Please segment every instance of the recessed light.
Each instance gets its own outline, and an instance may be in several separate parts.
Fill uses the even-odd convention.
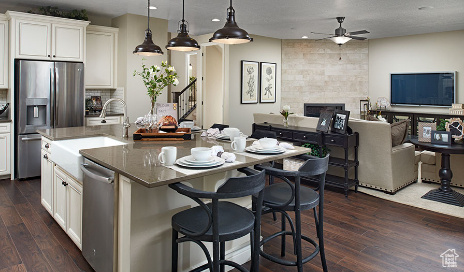
[[[149,9],[154,10],[156,10],[158,8],[154,6],[149,6]]]
[[[302,36],[302,39],[308,39],[310,37],[306,36]]]
[[[211,20],[214,22],[220,22],[220,19],[215,18]]]
[[[425,7],[420,7],[417,9],[422,10],[427,10],[435,8],[431,6],[423,6]]]

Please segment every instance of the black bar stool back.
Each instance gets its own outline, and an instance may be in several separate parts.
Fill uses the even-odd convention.
[[[258,196],[254,201],[256,211],[262,211],[263,190],[265,186],[265,171],[257,172],[247,168],[238,169],[248,176],[230,178],[214,192],[209,192],[198,190],[180,183],[170,184],[169,187],[197,202],[198,206],[179,212],[172,217],[172,271],[178,271],[178,244],[187,241],[196,243],[205,253],[208,263],[191,271],[201,271],[208,269],[215,272],[224,271],[225,264],[244,272],[248,272],[245,268],[234,262],[225,260],[225,242],[250,234],[252,249],[252,271],[259,271],[259,245],[261,212],[255,214],[251,211],[232,202],[218,200],[237,198],[253,195]],[[213,259],[208,250],[202,242],[213,242]],[[205,203],[200,199],[212,199],[210,203]],[[179,233],[183,235],[179,239]]]
[[[278,178],[285,182],[271,184],[264,189],[263,210],[263,214],[273,212],[277,212],[281,213],[281,231],[264,238],[259,245],[263,245],[276,237],[281,237],[281,257],[285,257],[285,250],[286,236],[291,236],[294,246],[293,252],[296,256],[297,261],[291,261],[271,255],[261,250],[260,253],[264,258],[277,263],[288,266],[296,266],[299,271],[303,271],[303,264],[314,258],[319,252],[324,272],[327,268],[325,257],[323,237],[323,210],[325,178],[328,167],[329,156],[321,158],[305,155],[299,157],[306,160],[304,164],[300,167],[298,171],[288,171],[259,165],[255,167],[260,170],[265,170],[267,175]],[[302,234],[301,211],[313,209],[318,240],[319,243]],[[300,181],[302,177],[318,177],[319,185],[318,192],[305,186],[301,186]],[[314,251],[308,256],[302,257],[302,240],[306,241],[314,246]],[[295,224],[287,212],[292,210],[295,214]],[[285,226],[288,220],[291,230],[287,231]],[[317,206],[319,206],[319,211],[317,212]]]

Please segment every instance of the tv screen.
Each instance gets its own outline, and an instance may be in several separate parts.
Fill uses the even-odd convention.
[[[455,101],[455,72],[443,72],[439,73],[415,73],[391,74],[391,105],[413,105],[436,106],[451,106]]]

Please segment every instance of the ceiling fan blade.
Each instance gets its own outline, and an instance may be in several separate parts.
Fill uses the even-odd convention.
[[[326,35],[334,35],[332,34],[325,33],[311,32],[311,33],[311,34],[315,34]]]
[[[366,34],[370,33],[369,31],[365,30],[362,30],[360,31],[349,32],[345,34],[352,36],[350,35],[355,35]]]
[[[363,37],[351,36],[347,36],[355,40],[365,40],[368,38]]]

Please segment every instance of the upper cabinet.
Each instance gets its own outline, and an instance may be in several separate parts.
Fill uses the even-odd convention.
[[[0,15],[0,89],[7,89],[8,87],[8,54],[9,56],[8,49],[8,24],[7,17],[4,15]]]
[[[11,38],[15,45],[15,58],[26,59],[30,59],[84,62],[86,25],[90,22],[54,17],[9,11],[6,13],[10,20]]]
[[[85,80],[85,87],[91,89],[116,88],[117,84],[116,80],[117,66],[117,52],[118,32],[117,28],[89,25],[86,31],[86,57]]]

